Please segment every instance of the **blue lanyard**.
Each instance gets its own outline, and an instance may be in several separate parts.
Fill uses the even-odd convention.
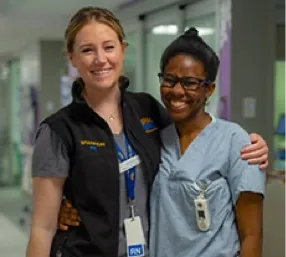
[[[129,200],[134,201],[135,197],[135,178],[136,168],[134,167],[124,173],[126,182],[127,192],[127,196]],[[118,158],[121,163],[135,156],[135,152],[131,146],[126,136],[125,139],[125,144],[127,152],[127,156],[125,156],[122,150],[118,144],[116,142],[115,144],[118,156]]]

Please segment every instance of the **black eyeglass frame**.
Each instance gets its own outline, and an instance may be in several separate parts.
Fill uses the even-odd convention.
[[[170,74],[165,74],[161,72],[157,74],[159,78],[160,85],[165,87],[172,88],[179,82],[180,82],[180,85],[186,90],[197,90],[199,86],[201,86],[202,85],[207,87],[211,82],[210,80],[197,78],[195,77],[180,77],[174,76]],[[163,84],[164,77],[165,77],[167,76],[173,80],[170,86],[164,85]],[[187,84],[191,81],[189,80],[194,80],[198,82],[194,84],[196,85],[196,87],[190,88],[191,87]],[[170,83],[170,81],[167,82]]]

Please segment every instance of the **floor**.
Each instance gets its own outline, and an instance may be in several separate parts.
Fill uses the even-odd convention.
[[[28,239],[29,229],[29,221],[30,217],[29,213],[24,211],[24,206],[30,203],[29,197],[24,195],[21,189],[17,187],[11,188],[0,188],[0,257],[24,257]]]
[[[29,221],[30,217],[29,213],[25,212],[23,208],[27,205],[30,206],[31,198],[24,194],[21,189],[16,187],[12,188],[0,188],[0,257],[25,257],[25,251],[27,244],[29,232]],[[280,257],[285,256],[285,185],[276,181],[268,182],[266,193],[264,208],[264,252],[263,257]]]

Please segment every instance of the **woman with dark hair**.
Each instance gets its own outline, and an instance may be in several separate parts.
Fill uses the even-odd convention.
[[[258,257],[262,255],[262,228],[263,198],[265,187],[265,174],[260,171],[258,165],[250,165],[240,158],[240,149],[250,143],[247,132],[237,124],[216,118],[205,111],[205,104],[215,90],[215,81],[219,65],[219,59],[213,50],[200,37],[196,29],[191,28],[169,45],[164,52],[161,61],[161,71],[159,75],[161,86],[161,98],[174,123],[162,130],[161,135],[162,142],[160,167],[152,188],[151,198],[150,239],[150,257],[172,257],[176,256],[185,257]]]

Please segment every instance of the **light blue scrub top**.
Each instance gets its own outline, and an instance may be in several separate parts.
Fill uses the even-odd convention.
[[[150,242],[150,257],[239,257],[240,243],[235,222],[235,214],[233,209],[241,192],[250,191],[264,195],[265,187],[265,172],[260,171],[257,165],[250,165],[240,157],[240,149],[250,143],[249,134],[237,124],[214,118],[211,123],[205,127],[189,146],[181,157],[178,136],[174,124],[163,130],[161,135],[163,144],[161,152],[161,161],[160,168],[153,185],[151,196],[151,219]],[[205,196],[208,202],[211,224],[209,231],[205,232],[200,231],[197,225],[194,201],[202,187],[206,185]]]

